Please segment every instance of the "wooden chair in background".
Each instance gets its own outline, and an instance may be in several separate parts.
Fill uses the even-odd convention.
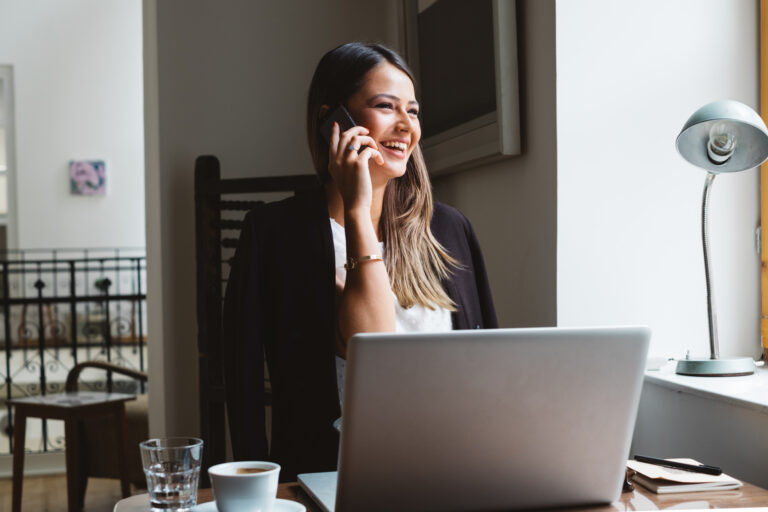
[[[146,395],[140,395],[138,399],[134,394],[113,393],[111,389],[96,391],[78,392],[78,381],[81,371],[87,368],[97,368],[130,376],[143,382],[147,380],[146,374],[102,361],[87,361],[76,365],[69,371],[65,387],[66,393],[29,396],[6,401],[16,410],[13,431],[14,440],[12,512],[21,512],[27,418],[64,420],[65,436],[68,511],[76,512],[83,508],[88,477],[120,478],[123,498],[130,495],[130,483],[145,488],[145,481],[137,444],[148,437],[148,420]]]
[[[109,418],[94,417],[81,421],[78,427],[79,437],[78,441],[79,461],[80,496],[79,503],[83,503],[88,478],[120,478],[119,458],[115,447],[119,440]],[[148,400],[146,394],[138,394],[135,400],[125,402],[125,423],[126,465],[128,482],[139,488],[146,488],[146,482],[138,445],[149,437],[148,416]],[[65,388],[67,392],[78,391],[80,374],[84,369],[93,368],[124,375],[145,383],[147,382],[147,373],[100,361],[85,361],[74,366],[68,373]]]
[[[226,460],[225,396],[221,341],[222,329],[222,306],[230,262],[238,242],[242,219],[245,213],[266,200],[274,200],[317,188],[318,180],[315,174],[288,176],[222,179],[220,163],[215,156],[199,156],[195,164],[195,209],[197,308],[201,434],[205,444],[201,474],[201,486],[208,487],[207,467]],[[265,387],[270,388],[267,380]]]

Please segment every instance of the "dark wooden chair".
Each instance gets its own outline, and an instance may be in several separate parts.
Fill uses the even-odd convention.
[[[205,446],[200,478],[203,486],[209,486],[207,469],[212,465],[224,462],[226,457],[225,394],[221,347],[223,298],[231,259],[237,246],[242,219],[246,213],[260,203],[278,199],[318,188],[318,180],[315,174],[268,177],[222,179],[220,164],[216,156],[199,156],[195,164],[195,192],[197,312],[201,433]],[[268,379],[265,383],[265,389],[269,389]]]
[[[101,417],[93,417],[79,422],[78,429],[79,477],[79,504],[83,504],[88,478],[120,478],[118,455],[114,448],[118,440],[111,418]],[[148,438],[148,403],[146,394],[139,394],[136,399],[125,403],[125,437],[127,460],[126,462],[128,481],[138,488],[146,488],[146,482],[139,451],[138,444]],[[106,371],[109,375],[107,391],[111,391],[111,373],[116,373],[130,377],[143,383],[147,383],[147,373],[102,361],[85,361],[74,366],[68,373],[65,385],[66,392],[78,391],[80,374],[85,369],[94,368]]]

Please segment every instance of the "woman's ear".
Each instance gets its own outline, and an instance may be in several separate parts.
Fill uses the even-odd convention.
[[[325,104],[324,104],[320,106],[319,115],[319,119],[321,119],[325,118],[328,114],[330,110],[329,106]]]

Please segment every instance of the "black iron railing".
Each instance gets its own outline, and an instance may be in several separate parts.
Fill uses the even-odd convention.
[[[76,363],[88,360],[101,360],[140,370],[145,370],[146,352],[146,259],[142,250],[111,249],[53,250],[13,251],[0,254],[0,378],[0,454],[12,452],[12,413],[5,405],[6,399],[59,392],[63,391],[67,373]],[[110,373],[94,373],[92,378],[85,371],[81,378],[81,389],[108,390],[142,393],[145,385],[132,380],[113,378]],[[49,433],[47,421],[42,421],[38,435],[27,430],[27,450],[44,452],[63,448],[63,433]],[[27,428],[38,430],[33,423]]]

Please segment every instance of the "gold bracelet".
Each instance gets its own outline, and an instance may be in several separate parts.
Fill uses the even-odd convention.
[[[353,270],[358,266],[363,263],[379,261],[383,261],[382,257],[378,255],[365,255],[367,256],[355,257],[347,257],[347,263],[343,266],[347,270]]]

